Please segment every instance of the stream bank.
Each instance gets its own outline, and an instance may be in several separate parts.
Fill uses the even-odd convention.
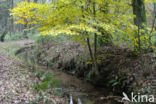
[[[31,70],[32,71],[36,70],[36,68],[39,72],[44,73],[48,72],[49,73],[53,73],[55,77],[59,79],[60,83],[59,87],[61,88],[61,91],[56,92],[59,93],[60,93],[61,97],[65,98],[65,102],[69,102],[69,99],[70,95],[72,96],[74,103],[78,103],[77,102],[79,98],[81,100],[82,104],[96,104],[96,99],[97,101],[100,97],[107,96],[107,92],[108,93],[105,88],[100,88],[98,89],[90,83],[86,82],[87,81],[78,78],[70,73],[67,73],[67,72],[60,69],[53,69],[50,67],[45,66],[37,63],[33,59],[29,57],[28,53],[21,53],[17,55],[24,63],[28,63],[27,64]],[[119,103],[116,101],[119,100],[120,97],[117,97],[117,99],[117,100],[110,99],[106,101],[105,99],[105,102],[115,102],[114,104],[118,104]],[[102,103],[105,104],[110,104],[108,103]],[[23,51],[23,48],[22,49]]]
[[[140,61],[140,57],[136,56],[133,51],[123,48],[118,48],[114,46],[110,46],[102,47],[98,50],[98,59],[100,60],[100,64],[98,66],[100,70],[100,77],[97,78],[93,77],[91,79],[87,79],[87,75],[91,67],[88,61],[87,50],[79,44],[68,41],[57,42],[52,41],[47,43],[28,45],[16,51],[16,55],[17,55],[23,59],[29,60],[29,63],[33,63],[42,65],[44,70],[45,71],[49,70],[56,74],[56,77],[58,77],[62,80],[63,86],[67,86],[69,89],[73,89],[77,94],[83,92],[81,97],[81,98],[85,98],[83,95],[85,91],[91,97],[86,99],[92,99],[90,103],[95,101],[100,103],[98,104],[107,104],[106,98],[108,100],[107,96],[117,96],[117,100],[114,100],[117,102],[121,100],[122,92],[129,93],[133,91],[136,92],[140,91],[142,93],[147,93],[147,91],[153,84],[149,80],[155,80],[156,58],[154,53],[150,53],[146,54],[142,57],[143,62]],[[156,88],[152,88],[148,93],[153,92]],[[83,83],[76,81],[78,77]],[[110,97],[111,101],[113,101],[114,97]],[[78,88],[80,88],[79,91],[74,90]],[[66,78],[66,80],[63,84],[63,82]],[[89,84],[86,85],[89,81]],[[85,85],[87,86],[81,87]],[[149,83],[151,84],[146,84]],[[142,90],[137,90],[140,89]],[[111,103],[114,104],[116,103]]]

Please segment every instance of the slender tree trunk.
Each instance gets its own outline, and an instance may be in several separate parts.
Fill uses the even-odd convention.
[[[142,54],[142,50],[141,46],[142,46],[141,40],[141,36],[145,34],[141,34],[140,29],[145,29],[145,26],[143,25],[147,25],[146,17],[146,13],[145,8],[144,0],[132,0],[133,12],[134,16],[135,14],[136,16],[134,19],[134,24],[138,27],[138,31],[135,33],[137,33],[138,43],[138,48],[136,45],[136,48],[139,52],[140,59],[141,63],[140,64],[142,68],[143,70],[144,68],[144,64]]]
[[[90,39],[91,38],[87,37],[87,43],[89,51],[90,56],[91,58],[92,64],[94,61],[94,59],[91,47],[90,43]]]
[[[90,56],[92,64],[94,64],[94,57],[90,43],[90,40],[88,32],[87,35],[88,35],[86,39],[87,40],[87,44]],[[85,7],[82,7],[82,14],[84,13],[83,10],[84,8],[89,9],[89,5],[91,2],[91,0],[87,0],[89,1],[86,1],[86,3]],[[85,16],[83,14],[82,17],[85,18]]]
[[[11,32],[9,33],[14,33],[14,19],[12,17],[11,22]],[[14,1],[12,0],[11,1],[11,9],[13,9],[14,5]]]
[[[140,33],[140,26],[138,24],[138,43],[139,53],[141,56],[141,46]]]
[[[154,50],[150,47],[152,46],[152,38],[151,40],[152,36],[152,33],[154,29],[156,18],[156,3],[154,3],[154,7],[153,16],[152,25],[149,37],[149,45],[148,50],[150,51]]]
[[[140,60],[141,69],[144,70],[144,63],[143,56],[142,52],[141,45],[140,33],[140,29],[141,29],[139,25],[138,26],[138,46],[139,50]]]
[[[94,69],[93,67],[94,72],[98,77],[99,73],[97,62],[97,35],[98,34],[94,33]],[[96,22],[96,6],[95,8],[96,5],[94,1],[93,4],[93,12],[94,18],[94,22]],[[97,29],[97,26],[94,27]]]
[[[97,56],[96,58],[97,54],[97,35],[98,34],[94,33],[94,56],[95,63],[96,65]],[[95,5],[95,1],[93,4],[93,11],[94,17],[94,21],[96,21],[96,14]],[[96,27],[95,26],[95,28],[96,28]]]
[[[150,32],[150,35],[152,33],[155,25],[156,17],[156,3],[154,3],[154,8],[153,15],[154,13],[152,24],[152,28]]]

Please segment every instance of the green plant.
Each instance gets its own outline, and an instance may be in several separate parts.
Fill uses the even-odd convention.
[[[40,92],[39,93],[38,97],[37,95],[35,101],[33,101],[29,104],[37,104],[38,101],[42,99],[43,100],[44,98],[44,100],[43,104],[53,104],[53,101],[46,95],[49,95],[49,93],[52,93],[56,95],[58,91],[58,89],[54,88],[59,85],[59,80],[55,78],[52,72],[48,72],[42,73],[38,71],[35,71],[35,75],[42,81],[38,84],[33,85],[33,87],[36,92]]]
[[[37,43],[42,43],[40,42],[44,43],[42,42],[47,42],[51,40],[52,38],[52,36],[50,35],[42,36],[44,35],[39,35],[36,40]]]
[[[54,95],[60,97],[62,96],[62,88],[53,88],[51,89]]]
[[[46,93],[41,93],[41,95],[36,96],[36,99],[35,100],[30,102],[29,104],[39,104],[37,103],[41,100],[43,100],[43,104],[54,104],[52,100],[48,97],[47,98]]]
[[[113,87],[116,86],[120,85],[124,82],[123,81],[127,79],[127,77],[125,76],[120,77],[115,79],[113,79],[109,81],[109,85]]]
[[[43,77],[42,76],[42,73],[37,70],[36,69],[34,73],[36,77],[37,76],[39,78]]]
[[[7,34],[5,38],[5,40],[9,40],[7,41],[12,40],[17,40],[23,38],[25,38],[23,34],[22,36],[22,33],[18,32],[20,33],[16,33],[12,35]]]
[[[45,100],[44,104],[54,104],[52,100],[49,98],[45,96],[44,98]]]
[[[130,87],[127,85],[129,84],[127,80],[127,75],[122,75],[118,76],[115,76],[117,77],[113,78],[109,81],[107,86],[110,88],[113,93],[121,93],[122,91],[126,91],[127,92],[131,91]]]
[[[23,35],[23,33],[21,32],[16,32],[16,33],[11,35],[7,34],[5,37],[5,40],[9,41],[13,40],[17,40],[27,38],[36,39],[37,35],[38,34],[34,32],[30,32],[26,35],[28,36]]]
[[[42,76],[39,72],[39,74],[36,74],[40,77],[41,83],[37,84],[33,86],[36,92],[37,90],[37,92],[41,90],[46,90],[54,87],[59,85],[59,80],[55,78],[54,77],[53,73],[49,72],[44,73]]]

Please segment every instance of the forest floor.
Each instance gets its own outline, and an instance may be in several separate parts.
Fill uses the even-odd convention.
[[[25,70],[21,68],[15,64],[16,61],[7,55],[1,52],[0,53],[0,103],[3,104],[12,104],[25,103],[29,103],[31,101],[35,100],[35,95],[32,94],[30,90],[32,90],[31,87],[34,83],[36,83],[38,79],[33,75]]]
[[[16,59],[6,54],[8,53],[4,52],[3,51],[2,47],[3,45],[5,43],[0,43],[0,49],[1,47],[0,54],[0,104],[36,104],[43,104],[43,103],[45,99],[39,100],[37,102],[37,98],[40,96],[39,93],[35,93],[33,89],[33,85],[34,85],[40,82],[38,78],[36,77],[34,73],[31,72],[25,67]],[[56,102],[58,98],[54,97],[56,96],[51,95],[50,97],[52,98],[53,102]],[[3,47],[3,48],[7,48],[5,47]],[[34,102],[36,103],[31,103]],[[61,104],[60,102],[59,104]]]

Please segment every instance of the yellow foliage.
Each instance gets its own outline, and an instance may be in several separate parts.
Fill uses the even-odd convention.
[[[135,39],[136,35],[135,32],[136,28],[137,27],[133,25],[133,18],[134,16],[132,12],[132,6],[129,5],[131,1],[123,0],[121,1],[123,2],[111,0],[93,0],[89,1],[83,0],[59,0],[55,2],[53,2],[50,4],[41,4],[30,2],[25,1],[18,4],[18,6],[13,9],[10,10],[13,17],[17,19],[16,24],[20,24],[29,25],[39,24],[39,31],[44,35],[49,35],[49,34],[53,35],[64,34],[75,35],[81,39],[86,37],[88,36],[92,37],[91,36],[96,33],[98,35],[103,35],[101,31],[99,31],[99,28],[112,35],[114,34],[116,30],[121,31],[124,33],[128,34],[129,38],[134,39]],[[92,10],[94,6],[95,10]],[[136,40],[134,40],[134,43],[136,43]]]

